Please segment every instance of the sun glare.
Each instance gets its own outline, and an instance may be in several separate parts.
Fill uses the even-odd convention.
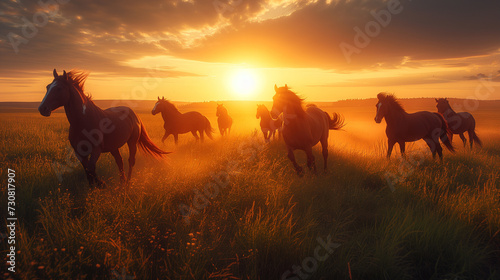
[[[233,73],[230,79],[230,84],[232,92],[237,96],[241,98],[246,98],[255,95],[257,87],[258,79],[256,74],[254,70],[248,69],[240,69]]]

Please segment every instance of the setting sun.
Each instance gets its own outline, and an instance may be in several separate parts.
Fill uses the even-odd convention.
[[[236,95],[241,98],[250,97],[251,95],[255,95],[257,87],[258,81],[257,75],[254,70],[250,69],[240,69],[234,72],[230,78],[230,85],[232,92]]]

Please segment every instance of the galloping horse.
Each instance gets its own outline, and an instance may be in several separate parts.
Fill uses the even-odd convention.
[[[474,142],[476,142],[480,146],[482,146],[482,142],[478,137],[475,132],[475,120],[473,116],[468,112],[464,112],[456,113],[451,107],[447,99],[439,98],[441,99],[436,99],[438,112],[442,114],[447,121],[449,125],[450,129],[454,134],[458,134],[463,142],[465,148],[466,144],[466,139],[464,134],[467,130],[468,133],[471,150]]]
[[[257,111],[256,118],[259,119],[260,117],[260,126],[266,142],[269,142],[271,137],[275,138],[275,135],[277,129],[278,131],[278,135],[282,134],[281,133],[282,121],[280,118],[276,119],[273,119],[270,112],[269,111],[266,106],[262,104],[263,105],[257,105]]]
[[[204,138],[204,131],[211,140],[212,138],[212,128],[208,119],[200,113],[195,111],[184,113],[180,113],[178,109],[170,102],[163,97],[161,100],[158,96],[158,99],[151,113],[155,115],[161,112],[164,123],[165,134],[162,138],[162,143],[170,134],[174,134],[174,139],[176,146],[178,143],[178,134],[182,134],[191,132],[198,142],[200,138],[203,143]],[[198,137],[197,131],[199,133]]]
[[[294,154],[294,150],[299,149],[305,151],[307,158],[307,167],[314,172],[316,171],[315,159],[312,152],[312,147],[321,141],[325,172],[327,168],[328,146],[329,129],[338,130],[344,126],[344,120],[341,115],[334,113],[332,118],[325,112],[314,105],[309,105],[305,111],[303,107],[303,99],[299,98],[295,93],[289,90],[287,85],[279,88],[275,85],[275,94],[273,98],[272,117],[277,118],[282,112],[283,116],[283,126],[282,134],[288,150],[288,156],[294,167],[298,175],[303,175],[303,169],[297,164]]]
[[[135,159],[137,144],[146,152],[151,155],[159,158],[168,153],[157,147],[150,139],[140,118],[128,107],[114,107],[103,110],[94,104],[90,97],[84,93],[84,85],[89,73],[74,71],[67,72],[63,71],[63,75],[59,76],[54,68],[53,74],[54,80],[47,87],[47,92],[38,109],[41,115],[48,117],[56,109],[63,106],[70,125],[69,130],[69,141],[74,150],[86,173],[88,181],[91,186],[96,182],[99,186],[103,183],[96,175],[96,164],[101,153],[110,152],[114,158],[119,169],[121,182],[130,181]],[[122,158],[118,149],[126,143],[128,144],[129,152],[129,170],[127,180],[125,177]]]
[[[442,161],[442,148],[439,142],[439,137],[448,150],[454,153],[454,148],[451,143],[451,137],[452,133],[445,119],[441,114],[423,111],[410,114],[405,111],[394,95],[389,95],[386,93],[379,93],[377,97],[379,101],[376,105],[377,110],[375,118],[375,122],[380,123],[384,117],[387,123],[386,134],[388,138],[388,145],[387,158],[390,158],[394,144],[398,142],[403,156],[405,154],[405,142],[413,142],[422,139],[426,142],[430,149],[434,159],[437,152]]]
[[[216,115],[218,118],[217,120],[220,133],[222,136],[227,135],[230,133],[231,128],[233,120],[232,119],[229,115],[226,108],[222,104],[218,104],[217,106]]]

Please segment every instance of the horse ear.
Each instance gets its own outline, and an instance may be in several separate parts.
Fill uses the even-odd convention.
[[[276,84],[274,85],[274,89],[277,93],[278,88]]]
[[[285,89],[288,90],[288,87],[286,83],[285,85]]]
[[[160,100],[159,96],[157,97],[158,101]]]
[[[67,80],[68,76],[67,78],[67,74],[65,70],[63,70],[63,79],[66,80]]]
[[[162,96],[162,100],[165,100],[164,96]]]
[[[435,101],[438,102],[438,100],[439,99],[435,98]]]
[[[53,74],[54,78],[57,78],[58,76],[56,69],[54,67]]]

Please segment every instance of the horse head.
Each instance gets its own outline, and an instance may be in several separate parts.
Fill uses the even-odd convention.
[[[376,105],[377,110],[376,112],[375,121],[376,123],[380,123],[385,116],[386,115],[388,106],[387,106],[386,102],[385,102],[387,98],[387,94],[382,92],[377,95],[378,101],[378,102]]]
[[[274,86],[275,94],[273,97],[273,104],[271,112],[271,116],[276,119],[283,111],[288,102],[287,99],[287,94],[290,93],[290,92],[286,83],[284,87],[279,87],[277,87],[276,83]]]
[[[47,85],[46,89],[47,89],[45,96],[42,101],[38,108],[38,110],[42,116],[50,116],[52,111],[56,110],[58,108],[68,104],[70,97],[70,85],[68,82],[68,76],[66,72],[67,71],[63,71],[63,75],[59,76],[57,72],[55,68],[53,71],[54,80],[51,83]]]
[[[437,103],[436,107],[437,107],[439,113],[443,114],[448,110],[451,108],[447,99],[445,98],[434,99]]]
[[[162,111],[163,111],[164,104],[166,100],[165,99],[163,96],[160,100],[159,95],[158,97],[158,101],[156,102],[152,111],[152,114],[155,115]]]

